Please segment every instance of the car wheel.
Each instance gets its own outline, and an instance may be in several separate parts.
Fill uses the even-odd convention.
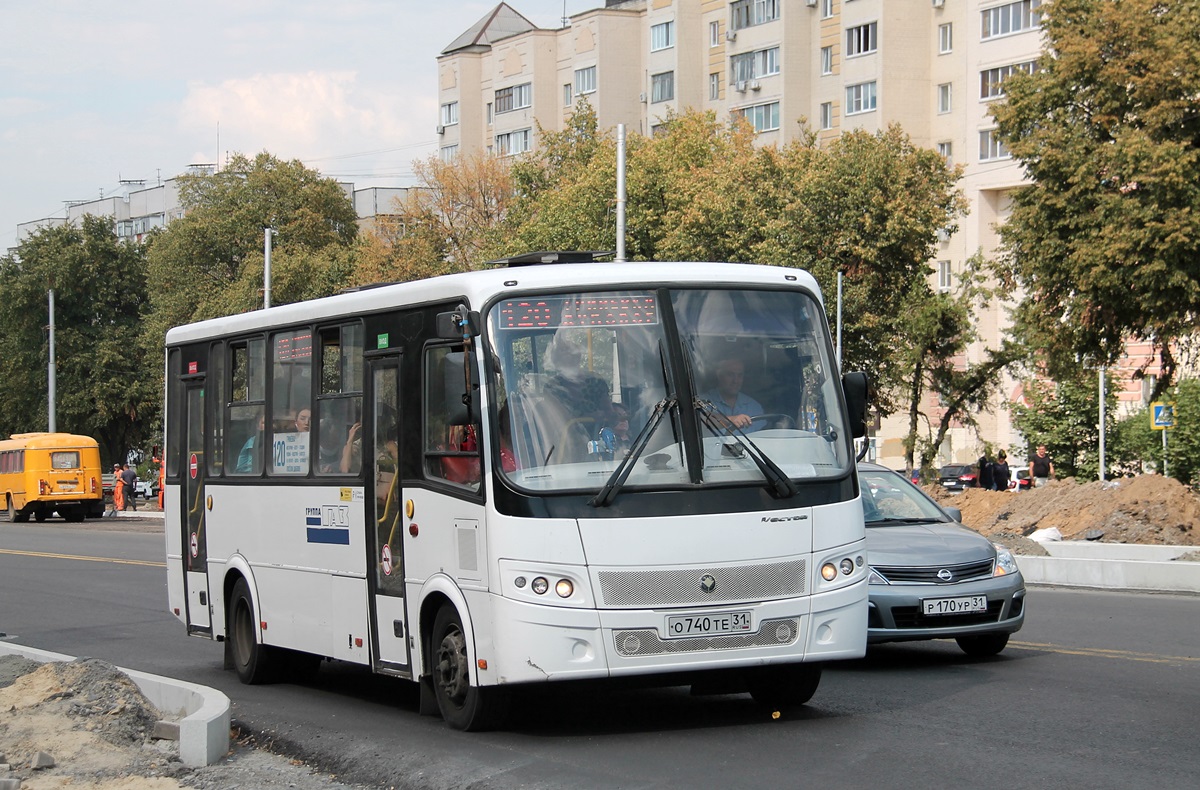
[[[974,657],[986,657],[998,655],[1006,646],[1009,640],[1009,634],[982,634],[984,635],[956,637],[956,641],[959,647],[968,655]]]
[[[273,648],[258,642],[255,612],[248,585],[244,579],[239,579],[232,590],[228,610],[227,637],[230,641],[230,655],[240,680],[245,684],[253,685],[271,682],[274,678],[276,658]]]
[[[476,731],[493,728],[502,722],[506,711],[505,691],[495,688],[481,688],[471,684],[465,634],[458,611],[451,604],[444,604],[435,615],[431,642],[432,654],[432,683],[438,708],[445,722],[455,730]]]
[[[773,665],[753,670],[749,678],[748,686],[751,697],[760,704],[772,707],[793,707],[805,704],[812,698],[819,684],[822,672],[821,666],[816,664],[802,664],[800,665]]]

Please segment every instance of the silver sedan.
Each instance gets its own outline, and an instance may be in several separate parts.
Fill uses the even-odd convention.
[[[1010,635],[1023,627],[1025,586],[1012,552],[958,523],[961,513],[955,508],[942,508],[904,477],[884,467],[861,462],[858,470],[867,531],[867,547],[870,569],[868,643],[954,638],[962,650],[971,656],[992,656],[1004,650]]]

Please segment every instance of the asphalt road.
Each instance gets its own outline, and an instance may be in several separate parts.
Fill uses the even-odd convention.
[[[684,689],[639,690],[555,685],[524,695],[506,731],[467,735],[449,730],[437,718],[417,716],[413,685],[330,663],[308,685],[243,686],[221,667],[222,646],[184,636],[184,626],[167,613],[161,528],[150,520],[84,525],[0,523],[0,631],[21,644],[105,661],[220,688],[233,699],[235,719],[284,752],[298,754],[347,780],[375,786],[438,788],[615,788],[970,787],[974,788],[1119,787],[1191,788],[1200,774],[1200,597],[1032,588],[1026,626],[998,659],[970,660],[951,642],[915,643],[877,647],[865,659],[831,666],[811,704],[776,718],[743,695],[692,698]]]

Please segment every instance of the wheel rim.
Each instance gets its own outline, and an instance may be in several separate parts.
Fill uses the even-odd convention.
[[[436,680],[444,698],[456,706],[461,707],[465,699],[469,685],[465,639],[461,630],[455,626],[450,626],[443,635],[437,651]]]

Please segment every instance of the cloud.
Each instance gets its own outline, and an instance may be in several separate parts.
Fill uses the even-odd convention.
[[[215,135],[219,123],[222,152],[237,151],[250,155],[264,150],[283,158],[312,159],[351,152],[385,149],[413,141],[413,137],[432,137],[432,127],[426,135],[420,132],[436,114],[436,101],[427,90],[412,90],[409,96],[393,83],[365,83],[355,71],[311,71],[296,73],[271,73],[228,79],[218,84],[191,82],[179,109],[178,122],[182,133]]]

